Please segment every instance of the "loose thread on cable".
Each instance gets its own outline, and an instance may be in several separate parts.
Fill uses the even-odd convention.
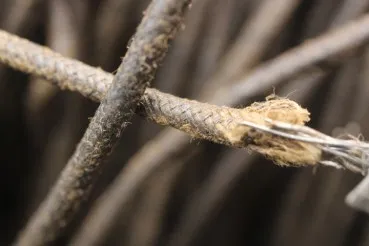
[[[365,173],[365,158],[361,158],[366,153],[361,145],[351,149],[342,149],[342,139],[335,148],[317,142],[316,135],[313,143],[306,141],[300,133],[293,137],[290,133],[288,138],[282,136],[281,126],[275,134],[270,134],[271,129],[267,127],[269,119],[274,121],[288,123],[290,131],[295,125],[301,126],[309,120],[309,113],[294,102],[286,99],[270,100],[242,109],[222,107],[180,98],[149,88],[144,93],[138,113],[161,125],[169,125],[185,132],[196,138],[206,139],[217,143],[224,144],[234,147],[248,147],[274,160],[277,164],[298,166],[305,165],[315,165],[320,164],[346,168],[352,171]],[[55,83],[62,88],[77,91],[89,98],[96,101],[102,100],[111,83],[113,76],[103,71],[84,64],[75,60],[66,58],[46,48],[0,30],[0,61],[18,70],[43,77]],[[249,131],[258,127],[260,131]],[[299,130],[307,130],[300,127]],[[257,124],[252,127],[250,124]],[[326,156],[331,156],[327,160]]]

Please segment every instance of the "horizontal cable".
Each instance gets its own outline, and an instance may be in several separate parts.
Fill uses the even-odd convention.
[[[169,125],[185,132],[196,138],[201,138],[233,147],[248,147],[283,165],[307,165],[326,164],[347,167],[346,160],[338,159],[334,161],[325,159],[326,153],[331,154],[342,150],[327,146],[315,139],[313,143],[289,138],[285,136],[275,134],[252,126],[254,124],[271,129],[272,125],[265,119],[269,119],[275,122],[284,122],[290,125],[303,126],[309,119],[309,113],[294,102],[285,98],[281,98],[253,104],[248,107],[241,109],[218,106],[180,98],[149,88],[144,93],[138,113],[161,125]],[[112,83],[113,75],[100,69],[89,66],[81,62],[64,57],[47,48],[0,30],[0,61],[18,70],[42,77],[56,84],[61,88],[76,91],[95,101],[101,101]],[[362,25],[369,26],[369,15],[357,21],[352,23],[339,31],[350,30],[358,28]],[[358,156],[366,154],[366,149],[360,149]],[[367,170],[363,166],[360,170]],[[359,43],[357,39],[354,43]],[[248,125],[244,123],[252,122]]]

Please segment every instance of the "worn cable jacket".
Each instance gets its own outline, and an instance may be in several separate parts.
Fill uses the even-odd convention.
[[[76,149],[52,189],[28,223],[16,242],[16,245],[53,245],[63,233],[79,210],[82,202],[88,198],[91,189],[99,176],[104,163],[116,144],[122,132],[126,127],[131,119],[146,88],[152,80],[169,47],[169,43],[181,27],[184,15],[191,2],[190,0],[154,0],[149,6],[135,34],[134,38],[115,75],[110,86]],[[39,70],[45,61],[36,55],[34,59],[38,59]],[[61,67],[57,69],[69,69]]]
[[[337,166],[330,161],[327,162],[321,153],[322,146],[307,143],[299,141],[288,140],[268,134],[255,133],[255,125],[264,126],[266,118],[297,125],[303,125],[309,120],[308,112],[295,103],[289,100],[275,100],[253,105],[244,109],[236,109],[211,105],[174,97],[160,93],[152,89],[147,89],[141,101],[148,118],[153,120],[160,124],[173,126],[198,138],[204,138],[218,143],[230,145],[236,147],[244,147],[248,146],[252,149],[264,154],[280,164],[287,164],[299,165],[306,164],[313,165],[320,163]],[[56,83],[61,87],[81,92],[85,96],[97,101],[104,99],[105,92],[111,83],[112,75],[84,64],[80,62],[65,58],[49,50],[12,35],[0,31],[0,61],[22,71],[41,76]],[[298,62],[289,69],[283,66],[275,76],[283,78],[288,74],[292,75],[295,70],[299,71],[314,64],[323,61],[324,57],[331,58],[335,55],[340,55],[363,44],[369,37],[369,14],[325,35],[307,43],[267,63],[249,77],[257,78],[261,71],[275,73],[274,69],[285,63],[290,64],[291,59],[296,59],[297,54],[304,54],[308,55],[308,51],[314,51],[311,58],[303,56],[302,62]],[[324,148],[329,154],[338,155],[350,161],[361,162],[361,160],[356,160],[344,153],[339,153],[335,150]],[[320,46],[325,47],[324,54],[317,55]],[[335,40],[349,35],[339,45]],[[335,45],[329,46],[330,41]],[[261,83],[266,81],[261,78]],[[241,88],[243,83],[238,83]],[[355,167],[353,170],[358,171]]]
[[[279,138],[271,139],[259,134],[252,135],[253,131],[249,132],[250,128],[238,125],[240,122],[247,121],[264,124],[265,117],[290,123],[303,125],[309,119],[308,112],[295,103],[287,99],[267,101],[244,109],[238,109],[226,107],[222,107],[176,97],[160,92],[154,89],[146,89],[141,105],[141,114],[146,113],[146,117],[162,125],[169,125],[186,132],[197,138],[203,138],[215,142],[235,147],[245,147],[251,143],[251,148],[266,155],[281,164],[287,163],[297,165],[306,164],[315,165],[320,159],[320,150],[312,145],[303,143],[298,143],[289,146],[288,152],[284,142]],[[25,40],[1,31],[0,36],[0,60],[14,68],[43,77],[55,83],[62,88],[77,91],[89,98],[96,101],[102,100],[111,83],[113,75],[71,59],[63,57],[47,48],[42,47]],[[306,150],[310,153],[302,155]]]
[[[205,104],[169,96],[152,89],[147,89],[142,100],[142,112],[146,113],[148,118],[153,120],[160,124],[170,125],[188,133],[193,136],[236,147],[244,147],[248,145],[253,149],[266,155],[281,164],[316,164],[322,160],[320,147],[300,142],[292,141],[283,142],[279,137],[269,138],[262,134],[256,134],[241,123],[246,121],[265,126],[265,118],[300,125],[305,123],[308,119],[308,112],[289,100],[275,100],[252,106],[245,109],[236,109]],[[59,87],[77,91],[96,101],[102,100],[111,82],[113,76],[103,71],[61,56],[46,48],[36,45],[12,35],[0,31],[0,61],[22,71],[41,76],[56,83]],[[343,55],[366,42],[369,38],[369,15],[365,15],[359,19],[351,22],[340,28],[306,43],[264,64],[249,76],[247,85],[257,84],[263,87],[265,83],[285,78],[301,71],[305,68],[328,59]],[[241,81],[237,86],[233,86],[231,92],[232,96],[225,100],[231,104],[241,96],[234,96],[234,88],[239,87],[238,94],[246,95],[256,88],[240,89],[246,84]],[[265,75],[268,79],[271,73],[275,76],[266,80]],[[223,98],[222,92],[218,97]],[[343,42],[336,42],[337,38]],[[325,51],[320,52],[323,46]],[[276,106],[279,102],[283,105]]]

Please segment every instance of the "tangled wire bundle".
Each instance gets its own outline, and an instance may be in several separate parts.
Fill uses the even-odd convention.
[[[253,104],[243,109],[216,106],[191,100],[183,99],[150,88],[145,91],[138,113],[159,124],[172,126],[191,135],[192,137],[206,139],[218,143],[234,147],[245,147],[263,154],[280,165],[291,166],[315,165],[320,164],[348,169],[355,172],[366,173],[369,165],[367,161],[368,157],[369,144],[355,139],[338,139],[327,136],[304,125],[309,121],[309,112],[301,107],[295,102],[285,98],[275,98]],[[71,59],[66,58],[46,48],[0,30],[0,61],[18,70],[39,76],[55,83],[61,88],[77,91],[95,101],[103,99],[111,83],[113,75]]]

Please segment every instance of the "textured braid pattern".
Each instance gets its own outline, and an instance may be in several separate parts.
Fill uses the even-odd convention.
[[[141,101],[138,113],[159,124],[172,126],[185,132],[194,137],[206,139],[217,143],[224,144],[234,147],[245,147],[252,142],[251,148],[276,160],[276,156],[292,151],[293,156],[284,158],[279,162],[292,163],[296,155],[301,156],[302,160],[295,160],[300,163],[315,164],[320,154],[315,149],[308,152],[314,152],[312,160],[303,159],[300,149],[305,149],[309,146],[296,146],[297,152],[284,148],[284,142],[276,143],[278,141],[255,134],[246,127],[240,127],[239,122],[248,121],[260,124],[265,124],[264,118],[269,118],[296,124],[303,124],[309,119],[308,112],[289,100],[284,100],[254,104],[244,109],[238,109],[207,104],[180,98],[153,89],[147,88]],[[16,69],[48,78],[64,88],[77,91],[89,98],[96,100],[103,100],[112,82],[113,76],[99,69],[94,68],[77,61],[63,57],[48,49],[4,32],[0,32],[0,61]],[[68,66],[72,70],[64,69],[54,70],[55,64],[60,64],[60,68]],[[41,65],[35,65],[42,59]],[[31,49],[33,55],[28,55]],[[271,154],[270,150],[277,150]],[[273,149],[270,145],[276,145]],[[16,49],[11,47],[16,45]],[[84,80],[84,76],[89,79]]]
[[[28,223],[24,231],[20,236],[17,245],[51,245],[64,232],[65,228],[71,221],[80,208],[80,204],[88,197],[91,189],[99,175],[105,161],[113,149],[118,140],[121,133],[131,119],[146,88],[152,80],[158,67],[167,52],[169,44],[181,26],[184,14],[190,3],[190,0],[153,0],[149,7],[120,66],[106,95],[102,100],[83,137],[52,190]],[[83,70],[84,74],[80,73],[68,63],[68,67],[64,67],[62,63],[52,63],[46,68],[52,68],[44,74],[63,72],[65,77],[55,79],[67,81],[67,87],[73,78],[77,80],[80,87],[82,79],[91,78],[90,69]],[[33,53],[30,57],[36,61],[34,69],[39,70],[45,69],[44,62],[48,60],[39,59],[38,55]],[[93,93],[93,89],[82,88],[87,95]],[[106,76],[97,77],[99,83]],[[92,79],[89,81],[96,85],[96,80]],[[96,94],[95,99],[103,96]]]
[[[61,88],[79,92],[83,95],[95,101],[102,101],[112,83],[113,75],[102,70],[92,67],[73,59],[67,58],[47,48],[10,34],[0,30],[0,61],[18,70],[42,77],[57,84]],[[229,116],[239,113],[238,109],[234,109],[206,104],[200,104],[196,102],[171,96],[153,89],[148,88],[145,92],[145,96],[142,102],[143,110],[148,118],[160,124],[167,124],[184,131],[195,137],[202,138],[224,144],[230,144],[214,126],[216,124],[221,124],[225,126],[233,121]],[[176,105],[176,107],[170,107],[170,105]]]
[[[283,165],[314,165],[321,159],[321,152],[317,147],[310,144],[302,143],[294,141],[286,141],[285,139],[261,133],[240,124],[245,121],[262,125],[266,124],[265,119],[268,118],[274,120],[286,122],[293,124],[301,125],[309,120],[309,113],[294,102],[283,98],[253,104],[245,108],[240,109],[225,107],[221,107],[191,100],[183,99],[151,89],[145,92],[142,102],[142,113],[146,113],[146,117],[154,121],[159,124],[172,126],[185,132],[196,138],[201,138],[234,147],[248,147],[271,158],[277,163]]]
[[[183,99],[158,91],[154,89],[150,89],[145,92],[142,103],[144,105],[143,109],[147,117],[157,123],[163,125],[169,125],[185,132],[196,138],[201,138],[223,144],[235,146],[235,144],[230,142],[224,135],[221,129],[227,129],[229,130],[237,126],[237,122],[241,122],[243,120],[250,120],[250,117],[241,113],[242,109],[237,109],[226,107],[222,107],[187,99]]]
[[[12,67],[22,71],[28,73],[42,77],[57,84],[61,88],[79,92],[83,95],[95,101],[100,101],[103,97],[111,84],[113,77],[113,75],[85,64],[76,60],[66,58],[59,54],[45,47],[38,45],[16,36],[0,30],[0,61]]]

